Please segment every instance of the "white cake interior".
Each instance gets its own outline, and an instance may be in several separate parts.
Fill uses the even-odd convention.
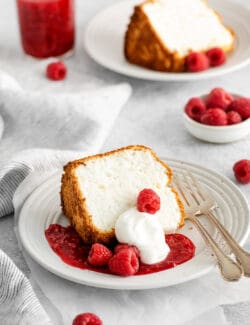
[[[140,191],[145,188],[150,188],[156,191],[160,197],[161,201],[161,210],[151,217],[157,217],[163,226],[165,232],[170,232],[175,230],[180,222],[181,218],[181,213],[174,194],[171,189],[167,186],[168,178],[165,167],[159,162],[155,160],[149,151],[135,150],[126,150],[94,160],[90,160],[84,165],[77,167],[75,171],[83,195],[86,199],[87,208],[96,227],[104,231],[114,228],[115,223],[120,214],[124,212],[128,209],[136,205],[137,196]]]
[[[143,10],[149,19],[151,24],[164,44],[169,50],[178,52],[180,56],[184,56],[188,54],[190,50],[195,51],[200,51],[215,47],[230,48],[234,40],[232,34],[223,25],[216,13],[201,0],[159,0],[152,3],[147,3],[143,5]]]

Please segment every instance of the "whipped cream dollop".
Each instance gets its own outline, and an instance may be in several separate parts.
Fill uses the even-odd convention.
[[[120,215],[116,222],[115,227],[115,234],[117,239],[120,243],[124,243],[135,246],[137,247],[140,253],[140,258],[143,263],[148,264],[153,264],[161,261],[166,258],[170,250],[165,240],[165,235],[162,226],[158,220],[157,214],[152,215],[144,212],[139,212],[136,207],[134,207],[129,209]]]

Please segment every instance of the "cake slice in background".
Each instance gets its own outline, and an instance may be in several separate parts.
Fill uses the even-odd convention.
[[[161,204],[160,210],[151,218],[158,218],[165,232],[173,232],[184,223],[184,211],[183,206],[177,194],[169,185],[171,181],[172,171],[166,163],[160,160],[157,156],[150,148],[139,145],[134,145],[97,155],[70,162],[64,168],[64,173],[62,178],[61,195],[61,200],[63,212],[68,218],[85,243],[89,243],[100,242],[108,244],[114,240],[115,236],[114,228],[118,217],[127,210],[135,206],[139,192],[145,188],[151,188],[160,196]]]
[[[170,72],[181,72],[185,71],[185,59],[190,52],[204,52],[212,48],[218,47],[222,49],[226,52],[233,50],[235,39],[234,32],[229,28],[224,25],[221,16],[207,5],[205,1],[199,0],[148,0],[135,7],[135,8],[126,32],[125,39],[124,50],[126,59],[131,63],[155,70]]]

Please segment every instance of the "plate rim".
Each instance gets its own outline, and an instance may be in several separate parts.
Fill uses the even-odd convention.
[[[83,36],[83,40],[84,48],[89,57],[97,63],[108,70],[125,76],[130,77],[141,80],[169,82],[167,81],[174,81],[178,82],[203,80],[225,75],[225,74],[233,72],[238,70],[250,64],[250,56],[242,61],[231,66],[227,67],[221,67],[216,69],[210,69],[204,72],[192,73],[193,74],[181,73],[171,73],[155,71],[131,64],[136,69],[131,71],[126,70],[126,65],[119,65],[119,68],[106,63],[100,56],[96,55],[89,45],[89,32],[92,27],[101,16],[110,10],[120,6],[126,3],[129,7],[133,1],[135,6],[136,4],[134,0],[130,0],[126,1],[124,0],[113,4],[108,7],[101,10],[91,18],[88,22]],[[243,10],[248,12],[250,17],[250,9],[246,6],[240,3],[236,3],[232,1],[226,0],[227,3],[235,7],[241,8]],[[213,1],[216,2],[220,5],[223,6],[222,2],[215,0]],[[127,65],[131,63],[126,62]],[[250,50],[250,44],[249,47]]]
[[[34,253],[30,244],[27,244],[27,240],[21,236],[21,231],[22,227],[21,225],[22,215],[34,195],[38,191],[48,182],[62,174],[63,173],[57,171],[40,184],[28,197],[20,211],[17,226],[19,240],[24,250],[28,253],[30,257],[45,269],[58,276],[73,282],[94,287],[119,290],[140,290],[161,288],[184,283],[199,278],[208,273],[215,268],[216,264],[215,260],[211,260],[209,265],[195,273],[191,274],[183,279],[183,281],[176,280],[169,284],[160,282],[154,283],[154,285],[145,283],[143,285],[134,283],[128,285],[126,282],[126,278],[119,277],[119,282],[113,285],[109,283],[105,285],[105,277],[118,279],[116,276],[95,272],[96,273],[101,274],[102,281],[98,282],[87,279],[82,279],[69,275],[52,265],[45,262]],[[181,160],[162,157],[160,158],[167,162],[172,168],[171,163],[176,163],[180,166],[182,165],[194,167],[206,172],[211,173],[227,183],[233,191],[235,191],[245,205],[247,214],[247,223],[245,226],[245,231],[238,243],[242,245],[244,244],[250,232],[250,209],[249,204],[244,194],[229,178],[217,172],[206,167],[204,167],[194,163]],[[53,252],[60,263],[64,263],[64,266],[69,269],[74,268],[66,264]],[[153,273],[156,277],[160,277],[168,270],[160,272]],[[197,261],[204,259],[205,254],[197,256],[196,262]],[[147,275],[142,275],[139,277],[150,277],[151,274]],[[87,273],[94,271],[84,270],[80,271]],[[185,263],[184,263],[178,267],[185,266]]]

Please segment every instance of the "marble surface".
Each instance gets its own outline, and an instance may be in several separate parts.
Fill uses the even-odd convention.
[[[244,158],[250,158],[250,137],[231,144],[218,145],[202,142],[190,136],[183,127],[181,117],[182,106],[190,96],[194,96],[208,92],[211,88],[219,86],[234,92],[249,96],[250,66],[238,71],[219,78],[189,83],[174,83],[154,82],[132,79],[109,71],[92,61],[84,51],[83,42],[84,29],[88,21],[95,13],[111,4],[116,0],[76,1],[77,33],[77,44],[75,55],[67,60],[67,65],[70,72],[66,81],[62,83],[51,83],[44,77],[42,69],[46,66],[42,61],[38,63],[30,58],[23,56],[19,39],[15,2],[13,1],[0,0],[0,68],[14,76],[25,88],[33,90],[41,89],[48,92],[73,91],[88,87],[96,83],[105,84],[112,84],[123,81],[129,82],[133,88],[133,94],[130,100],[123,110],[104,146],[103,151],[129,144],[140,143],[153,147],[161,156],[190,161],[197,163],[215,170],[228,177],[233,181],[232,165],[238,160]],[[13,228],[13,219],[11,215],[0,219],[0,246],[28,276],[29,271],[18,247]],[[238,304],[233,306],[224,306],[225,313],[230,324],[238,324],[245,325],[249,324],[249,304]],[[11,149],[4,146],[4,142],[0,143],[0,162],[9,159],[13,153]],[[237,184],[250,202],[250,186],[241,186]],[[250,250],[250,239],[245,246]],[[247,0],[239,1],[249,5]]]

